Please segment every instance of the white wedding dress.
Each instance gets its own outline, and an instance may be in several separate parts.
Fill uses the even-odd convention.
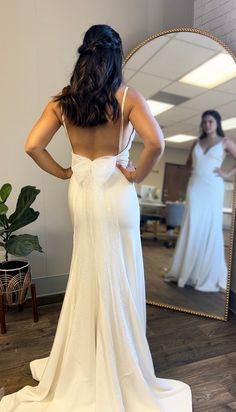
[[[181,381],[156,377],[146,334],[146,309],[144,271],[139,227],[140,221],[140,212],[138,199],[134,183],[129,182],[116,165],[118,161],[126,167],[129,157],[129,151],[135,133],[131,133],[127,146],[121,151],[123,132],[123,110],[127,88],[126,86],[122,101],[122,117],[118,155],[102,156],[92,160],[84,156],[72,153],[72,167],[73,173],[70,180],[68,193],[69,207],[74,230],[73,237],[73,250],[68,282],[53,344],[49,356],[31,361],[30,366],[33,378],[40,382],[35,387],[27,385],[17,392],[4,396],[0,403],[0,412],[166,412],[192,412],[191,388]]]
[[[224,190],[224,180],[213,172],[216,167],[220,168],[226,155],[223,145],[223,142],[219,142],[213,146],[205,153],[198,141],[193,150],[192,156],[193,162],[193,170],[188,184],[186,196],[186,204],[180,232],[175,249],[171,267],[165,277],[165,281],[176,281],[179,287],[183,287],[188,285],[199,291],[210,292],[217,292],[222,289],[225,290],[227,285],[227,268],[224,253],[223,220]]]

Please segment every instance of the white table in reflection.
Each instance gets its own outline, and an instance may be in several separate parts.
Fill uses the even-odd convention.
[[[144,232],[150,232],[155,236],[153,237],[157,237],[158,225],[160,221],[164,216],[165,218],[165,209],[166,205],[158,200],[151,200],[140,198],[139,197],[140,213],[140,222],[141,234]]]
[[[140,220],[142,224],[148,221],[152,222],[152,225],[148,227],[145,223],[143,229],[145,231],[152,232],[156,237],[157,231],[157,226],[162,218],[165,218],[165,211],[166,205],[159,200],[153,200],[138,198],[140,207]],[[229,229],[231,222],[232,208],[224,207],[223,210],[224,218],[224,222],[223,227]],[[178,203],[180,202],[175,202]]]
[[[142,206],[147,206],[153,209],[154,212],[155,210],[156,209],[163,208],[167,207],[165,206],[167,205],[157,200],[151,200],[139,198],[139,204],[142,208]],[[226,214],[231,214],[232,212],[232,208],[228,208],[224,207],[223,209],[223,213]],[[175,203],[174,201],[173,203]],[[178,203],[177,201],[176,203]]]

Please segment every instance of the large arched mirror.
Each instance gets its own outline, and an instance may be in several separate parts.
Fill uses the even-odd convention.
[[[136,186],[140,204],[140,225],[145,272],[147,303],[222,320],[227,320],[230,284],[235,207],[234,165],[236,161],[225,149],[223,142],[225,136],[236,144],[236,60],[231,50],[221,41],[209,33],[194,28],[178,28],[154,34],[135,47],[126,58],[124,68],[124,78],[126,83],[140,91],[145,97],[164,134],[166,146],[164,156],[144,181]],[[204,148],[204,133],[215,125],[220,142],[209,148]],[[136,134],[130,157],[134,165],[142,148],[142,139]]]

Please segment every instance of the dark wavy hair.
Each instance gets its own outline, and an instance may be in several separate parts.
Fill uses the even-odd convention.
[[[202,124],[203,118],[208,115],[211,115],[216,120],[217,124],[217,128],[216,132],[220,137],[224,137],[225,136],[222,128],[221,121],[222,120],[220,115],[218,111],[214,110],[206,110],[206,111],[202,113],[201,117],[200,130],[201,135],[200,133],[199,139],[203,139],[207,137],[207,134],[203,131]]]
[[[122,82],[122,68],[124,56],[121,38],[117,32],[107,24],[99,24],[97,25],[92,25],[85,33],[82,45],[77,49],[79,56],[75,64],[70,80],[70,84],[64,87],[61,93],[53,97],[55,101],[60,101],[62,110],[68,121],[74,125],[84,127],[91,127],[107,123],[109,117],[114,122],[119,119],[120,111],[119,105],[115,97],[115,93]]]

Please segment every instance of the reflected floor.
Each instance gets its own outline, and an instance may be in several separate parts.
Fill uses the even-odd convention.
[[[224,317],[224,312],[226,293],[218,292],[202,292],[194,290],[191,286],[186,286],[183,288],[178,287],[174,282],[167,283],[163,280],[166,272],[171,263],[174,249],[165,247],[163,239],[153,239],[153,235],[148,234],[142,234],[142,246],[144,263],[146,292],[146,300],[151,300],[159,303],[181,307],[181,308],[191,310],[203,312],[209,315]],[[228,262],[228,247],[225,245],[225,255]]]

